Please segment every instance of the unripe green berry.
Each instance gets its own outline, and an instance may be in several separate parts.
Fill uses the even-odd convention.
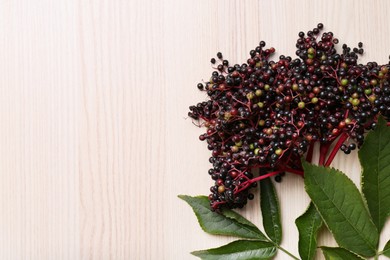
[[[249,92],[246,96],[248,99],[249,100],[253,99],[254,97],[254,96],[253,92]]]
[[[341,85],[344,86],[346,86],[348,84],[348,80],[346,79],[342,79],[341,81]]]
[[[225,112],[225,115],[224,116],[225,120],[229,120],[231,117],[232,116],[230,112]]]
[[[351,103],[354,107],[355,106],[359,105],[360,101],[358,98],[353,98],[355,99],[352,99]]]
[[[232,146],[231,149],[231,151],[235,153],[239,151],[239,147],[235,146]]]

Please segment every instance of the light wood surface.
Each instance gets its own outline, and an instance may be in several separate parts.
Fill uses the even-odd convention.
[[[326,30],[332,30],[342,42],[355,45],[361,40],[365,45],[364,61],[373,60],[386,64],[390,52],[389,1],[340,1],[336,0],[316,1],[252,1],[168,0],[164,1],[102,0],[87,1],[75,0],[59,1],[51,0],[10,1],[2,0],[0,6],[0,259],[194,259],[190,251],[221,245],[233,239],[207,235],[201,231],[190,208],[177,198],[178,194],[207,194],[211,181],[207,173],[209,154],[204,143],[197,141],[202,130],[195,127],[187,117],[188,106],[207,98],[196,89],[196,84],[211,74],[209,59],[219,50],[233,63],[245,61],[250,50],[263,40],[277,49],[277,53],[294,55],[297,32],[310,30],[319,22],[324,22]],[[283,246],[296,254],[298,236],[294,221],[306,208],[308,199],[303,190],[303,179],[288,175],[277,187],[282,207],[284,233]],[[344,170],[358,183],[360,171],[356,155],[338,157],[333,165]],[[261,223],[257,198],[241,213],[257,224]],[[390,237],[390,222],[382,236],[381,245]],[[320,244],[335,245],[326,233]],[[276,259],[289,259],[284,253],[279,253]]]

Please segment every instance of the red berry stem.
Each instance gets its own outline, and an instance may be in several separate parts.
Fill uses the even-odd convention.
[[[237,191],[236,189],[234,193],[237,194],[246,189],[252,184],[258,181],[271,177],[280,173],[287,172],[293,173],[298,175],[303,176],[304,174],[305,173],[301,170],[300,170],[289,168],[288,169],[287,167],[282,169],[265,174],[249,180],[248,180],[240,185],[242,185]]]
[[[321,143],[320,146],[320,153],[319,160],[318,164],[320,165],[324,165],[327,153],[328,153],[329,148],[331,144],[332,143],[328,142],[326,143]]]
[[[277,170],[279,171],[275,171],[262,175],[261,175],[255,178],[249,180],[244,183],[242,183],[242,185],[239,189],[234,191],[234,194],[237,194],[246,189],[252,184],[255,182],[262,180],[280,173],[284,172],[284,170]]]
[[[335,156],[344,142],[345,142],[348,137],[349,136],[345,133],[343,133],[339,138],[336,144],[330,154],[324,166],[329,166],[333,160]]]

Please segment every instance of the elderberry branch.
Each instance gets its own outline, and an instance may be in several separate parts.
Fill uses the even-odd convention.
[[[300,32],[296,41],[296,57],[281,55],[273,61],[269,58],[276,52],[273,47],[267,48],[263,40],[250,53],[246,62],[239,64],[232,64],[219,52],[211,61],[214,70],[209,79],[197,84],[197,88],[207,94],[208,99],[190,107],[189,117],[198,122],[199,126],[206,128],[205,133],[198,138],[206,142],[211,154],[209,161],[212,165],[209,174],[214,183],[210,190],[209,198],[211,207],[216,210],[221,207],[242,208],[254,197],[252,190],[260,179],[273,176],[278,183],[286,172],[302,175],[301,157],[306,156],[306,160],[312,161],[314,144],[320,142],[319,164],[329,166],[339,150],[347,154],[363,144],[365,132],[375,127],[379,113],[388,120],[390,116],[390,64],[380,65],[374,61],[362,65],[358,57],[364,53],[361,42],[357,48],[351,48],[343,43],[341,52],[337,51],[336,46],[339,41],[332,32],[323,32],[323,24],[319,25],[306,33]],[[263,175],[254,178],[252,171],[259,168],[267,172]],[[330,145],[337,140],[336,144],[328,156]]]

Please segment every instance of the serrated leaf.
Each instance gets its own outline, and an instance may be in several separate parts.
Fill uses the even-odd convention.
[[[339,171],[332,168],[312,165],[302,160],[305,174],[305,189],[315,205],[318,212],[329,229],[332,233],[338,245],[359,255],[366,256],[373,256],[375,255],[379,237],[378,232],[370,216],[360,193],[355,185],[346,175]]]
[[[204,260],[250,260],[269,259],[273,257],[276,253],[276,248],[273,244],[269,242],[249,240],[238,240],[218,248],[211,249],[192,252],[192,254]]]
[[[223,211],[227,216],[212,211],[210,207],[208,198],[205,196],[199,196],[193,197],[185,195],[179,195],[179,197],[188,203],[192,208],[195,214],[202,229],[206,232],[210,234],[219,235],[226,235],[239,237],[243,238],[254,239],[265,241],[268,241],[264,234],[253,224],[237,213],[227,209]]]
[[[381,117],[379,117],[377,126],[374,131],[369,132],[365,140],[363,145],[359,151],[359,157],[362,167],[362,191],[366,199],[368,207],[374,223],[378,229],[379,233],[382,229],[384,224],[390,213],[390,128],[388,128],[385,120]]]
[[[277,244],[280,244],[282,237],[282,227],[280,217],[279,203],[275,189],[271,179],[267,178],[260,181],[260,199],[261,209],[263,221],[264,230],[271,240]]]
[[[382,254],[390,258],[390,239],[386,244],[382,252]]]
[[[253,223],[249,221],[241,215],[236,212],[232,210],[226,209],[221,209],[221,214],[228,218],[235,220],[242,224],[254,227],[258,228],[253,224]]]
[[[298,229],[299,233],[299,239],[298,243],[299,253],[302,259],[303,260],[309,260],[313,259],[316,251],[317,245],[317,234],[323,223],[321,217],[317,211],[313,203],[310,203],[306,211],[300,217],[296,219],[295,223]]]
[[[359,256],[347,250],[342,248],[322,247],[321,248],[326,260],[364,260],[364,258],[362,258]]]

